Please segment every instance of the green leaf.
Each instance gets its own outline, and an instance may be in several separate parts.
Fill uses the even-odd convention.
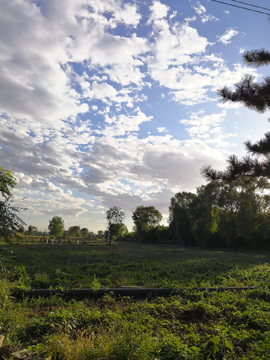
[[[225,345],[228,349],[232,350],[233,349],[233,345],[230,341],[226,340],[225,341]]]
[[[221,337],[215,336],[211,338],[211,341],[213,344],[217,344],[217,346],[220,342],[220,338]]]

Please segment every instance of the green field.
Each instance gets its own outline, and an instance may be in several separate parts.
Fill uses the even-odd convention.
[[[1,275],[2,279],[0,287],[0,333],[4,334],[8,343],[15,349],[21,349],[29,346],[36,352],[51,355],[53,360],[70,359],[157,359],[270,359],[270,294],[269,290],[270,268],[270,253],[212,251],[185,249],[177,246],[118,243],[108,246],[102,242],[93,242],[86,244],[58,244],[24,243],[14,248],[0,243]],[[125,297],[116,299],[110,295],[98,300],[87,299],[79,300],[68,300],[59,295],[50,298],[29,299],[21,295],[21,290],[33,288],[112,288],[126,285],[136,285],[144,287],[169,287],[175,289],[184,289],[180,295],[175,295],[168,298],[148,298],[144,300],[138,300]],[[258,289],[242,292],[197,292],[194,288],[212,286],[256,286]]]

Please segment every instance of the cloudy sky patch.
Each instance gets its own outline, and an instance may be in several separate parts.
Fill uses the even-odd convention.
[[[35,225],[43,232],[53,215],[62,216],[66,227],[82,224],[91,231],[105,230],[105,213],[110,206],[119,205],[127,214],[127,226],[132,229],[131,213],[140,205],[155,205],[166,218],[171,197],[178,191],[194,191],[205,182],[200,175],[200,168],[207,163],[219,169],[224,168],[226,157],[231,153],[243,154],[242,143],[249,134],[257,133],[255,117],[262,125],[264,115],[252,114],[238,104],[221,104],[217,97],[217,89],[226,86],[233,87],[247,72],[258,78],[264,75],[260,70],[246,67],[241,60],[242,49],[266,47],[263,35],[269,32],[267,19],[259,15],[235,9],[228,11],[223,7],[205,0],[185,2],[153,1],[149,2],[116,0],[66,0],[54,1],[1,0],[0,22],[0,140],[1,167],[12,170],[17,179],[16,195],[18,204],[29,209],[21,215],[28,225]],[[267,131],[267,121],[260,131]],[[240,116],[246,120],[238,122]]]

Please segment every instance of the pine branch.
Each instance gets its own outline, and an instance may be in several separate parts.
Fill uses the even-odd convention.
[[[251,183],[258,179],[262,177],[270,179],[270,160],[260,161],[257,159],[253,159],[249,156],[247,156],[242,159],[238,159],[236,155],[231,155],[227,160],[228,164],[225,171],[217,171],[212,169],[212,167],[208,165],[202,168],[201,173],[207,181],[224,181],[229,183],[236,182],[243,182],[247,184]]]
[[[247,141],[244,143],[246,147],[247,151],[253,155],[266,155],[270,153],[270,132],[268,133],[266,133],[264,138],[259,140],[257,143],[252,144],[251,141]]]
[[[270,133],[266,133],[264,138],[253,144],[249,140],[245,144],[248,152],[254,155],[264,155],[266,159],[262,161],[247,156],[239,160],[236,155],[231,155],[227,161],[227,168],[223,171],[216,171],[209,165],[205,166],[201,171],[202,176],[208,181],[213,181],[238,182],[242,181],[247,184],[261,178],[270,179],[270,156],[268,160],[268,156],[270,153]],[[221,99],[221,102],[226,103],[227,101],[238,102],[249,108],[259,112],[263,112],[270,109],[270,77],[265,77],[263,83],[257,83],[252,75],[246,75],[240,82],[235,85],[235,89],[232,91],[225,87],[218,90],[218,94]],[[258,66],[270,64],[270,52],[263,49],[259,50],[249,51],[243,55],[244,60],[248,65],[258,67]]]
[[[218,94],[221,98],[221,102],[226,103],[227,101],[244,103],[243,104],[247,107],[262,113],[263,112],[270,108],[270,77],[265,77],[264,82],[260,83],[255,83],[253,75],[246,75],[240,82],[235,85],[235,90],[231,91],[226,87],[218,90]]]
[[[246,64],[250,66],[259,67],[259,66],[268,65],[270,62],[270,52],[265,50],[266,49],[262,49],[260,50],[256,50],[248,51],[243,54],[243,59]]]

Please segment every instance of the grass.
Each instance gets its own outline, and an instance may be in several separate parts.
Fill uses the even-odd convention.
[[[14,249],[0,243],[1,274],[2,278],[0,286],[0,331],[7,337],[7,341],[18,349],[29,346],[35,352],[51,355],[53,360],[70,359],[122,359],[162,360],[169,359],[270,359],[270,311],[269,270],[270,253],[238,253],[184,249],[180,247],[172,246],[115,243],[110,247],[100,242],[93,242],[89,244],[47,244],[24,243]],[[17,288],[80,288],[92,286],[96,281],[103,287],[115,287],[123,285],[139,285],[145,287],[180,287],[185,289],[184,293],[166,298],[149,298],[143,301],[127,298],[116,299],[108,295],[96,301],[88,299],[67,301],[59,295],[46,299],[18,299],[10,294]],[[249,286],[257,286],[258,289],[239,293],[229,292],[219,293],[197,292],[192,289],[196,286]]]

